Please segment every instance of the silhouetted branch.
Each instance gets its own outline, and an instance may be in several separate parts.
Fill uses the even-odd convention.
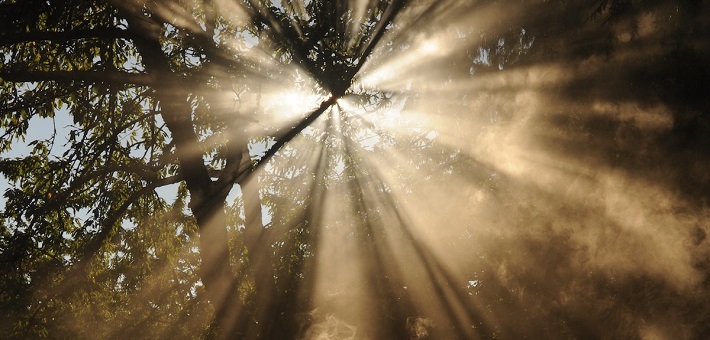
[[[262,157],[252,167],[241,170],[237,177],[237,182],[241,184],[248,178],[250,174],[264,164],[286,144],[312,123],[324,112],[332,105],[335,103],[340,96],[332,96],[325,101],[314,111],[297,125],[280,137],[272,147],[268,149]]]
[[[123,204],[116,209],[109,215],[107,219],[103,221],[102,226],[99,232],[89,243],[85,248],[79,263],[79,267],[87,265],[89,260],[99,251],[108,237],[114,229],[116,224],[132,204],[137,201],[140,197],[154,190],[155,188],[180,182],[183,179],[178,175],[173,176],[157,180],[134,192],[125,200]]]
[[[1,70],[0,76],[3,80],[13,82],[40,82],[44,81],[75,82],[102,83],[116,85],[122,85],[131,84],[141,86],[149,86],[155,84],[155,77],[147,74],[137,73],[132,73],[114,70],[94,71],[83,70],[61,71],[37,71],[15,70]]]
[[[38,41],[66,41],[78,39],[129,39],[133,37],[129,31],[117,28],[94,28],[92,29],[82,29],[58,32],[54,31],[41,31],[4,34],[0,35],[0,46],[6,46],[23,42]]]
[[[322,103],[320,107],[315,110],[308,116],[292,129],[278,139],[274,145],[264,154],[252,168],[243,169],[237,177],[237,181],[241,183],[249,177],[249,174],[264,164],[282,147],[290,141],[304,129],[311,124],[332,105],[335,104],[338,99],[344,95],[347,89],[330,89],[332,92],[330,97]],[[371,41],[364,51],[359,64],[352,70],[350,74],[345,75],[347,78],[347,83],[349,83],[365,62],[368,59],[374,48],[381,39],[384,33],[386,26],[393,21],[404,5],[404,1],[399,0],[395,0],[388,8],[383,17],[381,24],[379,24]]]

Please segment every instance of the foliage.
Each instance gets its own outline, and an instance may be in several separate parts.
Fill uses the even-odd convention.
[[[709,296],[706,229],[695,226],[669,237],[675,245],[693,229],[692,245],[673,249],[692,258],[676,267],[690,266],[700,283],[684,292],[650,269],[625,277],[619,272],[591,273],[601,247],[583,226],[603,224],[614,233],[631,233],[594,192],[575,201],[545,174],[553,173],[573,189],[596,169],[602,187],[615,170],[679,193],[678,206],[697,217],[707,199],[707,178],[698,174],[710,164],[702,152],[709,144],[706,94],[707,6],[694,1],[598,1],[591,5],[564,1],[534,1],[523,4],[501,1],[318,1],[194,0],[158,1],[0,0],[0,153],[0,173],[9,183],[0,217],[0,331],[12,338],[211,338],[319,338],[417,338],[638,336],[645,326],[632,313],[658,321],[661,308],[682,314],[686,304],[698,310],[697,316],[679,317],[688,337],[707,333],[708,308],[695,303]],[[672,128],[643,131],[643,118],[607,118],[593,110],[606,106],[662,107],[671,112]],[[669,214],[644,205],[645,217]],[[590,303],[586,310],[570,302],[571,296]],[[530,170],[549,160],[544,174]],[[522,180],[517,165],[530,172]],[[531,154],[514,149],[524,143]],[[522,125],[529,132],[516,139]]]

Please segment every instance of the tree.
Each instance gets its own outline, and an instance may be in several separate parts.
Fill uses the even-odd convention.
[[[62,155],[53,152],[63,142],[56,132],[46,140],[33,141],[31,157],[3,161],[3,174],[21,185],[7,193],[8,201],[4,215],[6,260],[13,280],[23,296],[41,293],[30,290],[49,284],[55,290],[66,290],[75,278],[92,277],[99,270],[101,253],[118,262],[134,262],[136,257],[143,258],[142,266],[164,266],[187,241],[185,237],[196,230],[199,235],[200,279],[216,311],[218,325],[223,334],[241,333],[251,338],[259,333],[254,318],[265,324],[271,313],[268,297],[273,295],[273,275],[259,209],[261,205],[256,184],[249,184],[248,175],[333,104],[343,93],[402,5],[399,1],[383,2],[367,10],[360,22],[339,17],[353,14],[341,5],[321,2],[272,8],[270,2],[236,2],[226,9],[221,2],[79,2],[11,2],[3,2],[3,103],[3,150],[8,150],[16,138],[24,138],[30,121],[45,117],[64,124],[58,112],[68,114],[73,120]],[[227,94],[234,92],[239,107],[249,105],[239,96],[254,91],[255,85],[294,76],[285,73],[289,64],[295,64],[303,74],[317,83],[317,94],[327,99],[312,113],[290,129],[249,132],[248,120],[255,120],[259,107],[235,110]],[[256,309],[248,311],[243,305],[230,254],[225,200],[235,183],[241,183],[246,217],[242,239],[253,271]],[[134,244],[151,236],[133,240],[134,229],[152,233],[163,221],[146,217],[148,211],[174,222],[178,233],[167,245],[158,240],[144,248]],[[241,55],[246,39],[275,52],[271,57],[282,64],[266,70],[260,62]],[[259,161],[252,164],[247,141],[272,135],[276,142]],[[106,268],[122,288],[131,291],[140,279],[120,272],[124,264]],[[156,188],[180,182],[177,198],[172,205],[156,194]],[[33,261],[35,256],[52,269],[29,273],[19,261]],[[348,24],[361,30],[359,37],[344,50],[343,38]],[[189,192],[189,207],[196,225],[184,217],[183,205]],[[154,236],[169,239],[170,229]],[[15,320],[32,328],[34,320]],[[32,306],[35,312],[54,307]],[[6,303],[15,303],[12,296],[6,296]]]
[[[707,333],[708,307],[698,303],[708,297],[707,244],[703,205],[708,182],[697,169],[707,169],[707,103],[704,99],[706,67],[707,6],[691,1],[600,1],[592,5],[555,1],[512,3],[489,1],[302,1],[210,0],[148,1],[0,1],[1,152],[13,150],[30,137],[27,153],[0,160],[0,171],[11,183],[0,219],[2,333],[17,337],[145,337],[306,338],[331,337],[414,338],[653,336],[680,329],[686,337]],[[31,127],[49,122],[53,132],[32,138]],[[635,261],[636,253],[657,256],[658,261]],[[671,204],[663,198],[674,189],[681,198]],[[684,307],[699,311],[694,317],[683,314]],[[628,241],[617,247],[612,234]],[[673,282],[672,275],[693,283]],[[667,249],[659,256],[648,249]]]

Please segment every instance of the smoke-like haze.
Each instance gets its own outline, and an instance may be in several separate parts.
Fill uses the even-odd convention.
[[[459,6],[454,9],[400,30],[390,38],[407,46],[403,51],[385,49],[364,68],[360,86],[367,89],[394,91],[396,104],[375,114],[352,107],[349,114],[360,117],[394,138],[370,151],[353,147],[361,172],[353,179],[361,192],[329,196],[326,201],[337,207],[340,198],[362,195],[373,216],[330,208],[320,250],[317,304],[368,333],[406,314],[412,337],[451,338],[487,337],[514,338],[697,338],[708,334],[710,287],[708,277],[708,181],[709,175],[707,102],[693,97],[707,92],[708,66],[698,58],[708,50],[699,33],[672,40],[677,28],[707,33],[707,5],[698,13],[684,13],[685,25],[663,22],[670,8],[662,4],[609,21],[584,19],[595,8],[547,7],[560,12],[531,18],[523,13],[538,13],[543,4]],[[352,214],[374,228],[364,236],[336,226],[354,224]],[[580,19],[576,27],[563,27],[570,12]]]
[[[215,1],[214,10],[225,17],[208,31],[202,2],[143,1],[108,4],[135,12],[155,30],[138,39],[156,39],[164,50],[190,51],[169,56],[178,80],[198,73],[206,88],[180,91],[191,101],[186,116],[195,119],[196,142],[181,151],[214,162],[204,169],[206,179],[240,181],[226,203],[229,246],[239,282],[214,282],[230,299],[239,294],[258,324],[279,326],[271,317],[297,325],[299,339],[597,339],[710,339],[710,100],[710,6],[704,1],[503,1],[413,0],[404,5],[391,24],[376,25],[394,8],[377,1],[355,0],[337,2],[341,15],[319,28],[308,14],[317,1],[265,2]],[[115,270],[117,279],[88,276],[105,311],[120,299],[125,313],[105,321],[89,307],[74,313],[72,301],[94,301],[95,296],[73,296],[46,313],[66,313],[66,319],[51,321],[73,333],[86,335],[88,323],[110,336],[141,335],[143,323],[170,320],[151,333],[170,337],[176,326],[211,330],[212,306],[224,307],[197,282],[199,257],[197,235],[212,230],[187,231],[195,222],[182,215],[192,207],[184,203],[163,215],[132,219],[132,225],[98,240],[99,263]],[[20,276],[19,282],[41,292],[25,299],[38,306],[71,290],[70,274],[56,270],[46,286]],[[267,159],[261,156],[323,103],[335,103]],[[215,175],[238,154],[243,170],[255,169],[251,178]],[[180,175],[172,153],[176,144],[166,141],[161,175]],[[212,63],[192,46],[215,41],[219,51]],[[274,296],[259,296],[256,281],[273,282]],[[82,198],[81,209],[95,209],[90,201],[104,193],[96,192]],[[350,70],[357,70],[346,93],[337,93]],[[223,60],[250,66],[229,74]],[[131,310],[156,312],[156,320],[132,314]],[[368,50],[370,38],[376,45],[368,57],[354,53]],[[291,36],[276,28],[292,24]],[[224,38],[226,27],[235,31],[232,40]],[[58,231],[61,243],[75,242]],[[379,40],[372,37],[379,28],[386,31]],[[134,268],[130,255],[146,268]],[[127,63],[141,63],[135,52]],[[170,246],[170,256],[156,245]],[[159,118],[154,129],[166,129]],[[132,186],[150,182],[141,177]],[[120,193],[129,197],[131,185]],[[164,219],[176,225],[169,231]],[[122,282],[130,275],[137,283]],[[163,131],[161,138],[177,137]],[[184,302],[189,307],[169,309]]]

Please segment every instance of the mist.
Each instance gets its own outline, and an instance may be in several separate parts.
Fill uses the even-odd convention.
[[[50,138],[63,155],[35,147],[27,158],[42,164],[69,156],[68,169],[51,178],[40,165],[16,170],[27,150],[16,147],[11,160],[2,157],[2,178],[12,178],[2,213],[2,258],[24,298],[5,298],[8,316],[19,310],[71,336],[119,337],[130,336],[267,337],[289,336],[296,339],[565,339],[588,338],[641,339],[710,339],[710,100],[710,7],[702,1],[604,1],[572,3],[565,1],[344,1],[331,6],[336,16],[321,19],[314,1],[272,2],[219,0],[204,6],[197,2],[110,2],[101,5],[134,21],[113,20],[132,54],[115,68],[135,77],[137,84],[100,90],[83,102],[72,91],[86,87],[80,80],[57,95],[68,102],[63,127]],[[100,162],[82,165],[88,155],[103,155],[102,126],[119,125],[115,145],[131,163],[151,165],[124,177]],[[113,112],[102,113],[105,119],[75,118],[83,105],[103,109],[105,94],[111,110],[135,116],[132,123],[112,123]],[[155,66],[138,57],[150,42],[172,65]],[[15,82],[40,82],[34,73],[2,70],[1,76]],[[25,130],[7,128],[2,146],[25,143]],[[57,247],[53,270],[44,275],[40,253]],[[185,81],[177,86],[152,83],[155,70]],[[32,88],[15,89],[12,106],[22,107]],[[79,217],[49,234],[41,224],[60,225],[64,216]],[[153,29],[132,38],[131,25]],[[103,187],[79,192],[95,178]],[[104,318],[93,309],[119,311]],[[187,182],[202,175],[204,187]],[[62,213],[42,221],[46,210]],[[48,93],[45,106],[60,101]],[[171,119],[169,107],[185,115]],[[92,143],[77,143],[79,132]],[[33,196],[41,185],[53,189]],[[61,307],[42,307],[49,301]],[[26,261],[27,270],[14,262]]]

